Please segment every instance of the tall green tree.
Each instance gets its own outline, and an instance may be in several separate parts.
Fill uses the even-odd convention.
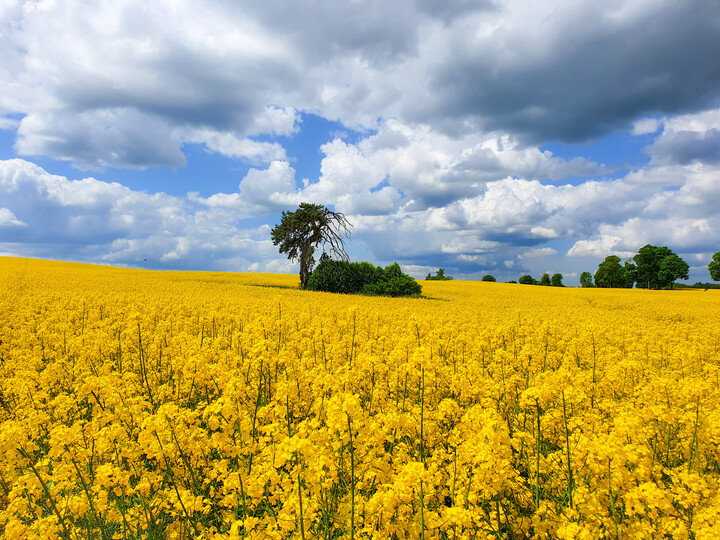
[[[519,278],[518,282],[521,284],[535,284],[535,280],[529,275],[524,275]]]
[[[637,282],[637,266],[633,263],[632,259],[625,262],[624,266],[626,273],[627,284],[628,288],[632,288],[633,284]]]
[[[672,253],[662,260],[658,274],[659,280],[666,285],[669,284],[672,290],[674,286],[674,282],[678,279],[688,279],[689,265],[675,253]]]
[[[555,273],[551,278],[551,285],[557,287],[562,287],[564,286],[562,282],[563,276],[559,273]]]
[[[667,247],[663,247],[653,246],[648,244],[642,247],[633,258],[636,267],[635,274],[638,288],[658,289],[665,286],[672,286],[676,279],[687,279],[687,273],[689,268],[684,261]],[[663,268],[663,263],[667,258],[668,260]]]
[[[605,259],[599,266],[594,276],[595,286],[603,288],[624,288],[632,285],[629,279],[625,268],[620,263],[621,259],[616,256],[612,255],[605,258]]]
[[[712,257],[712,259],[708,266],[708,271],[709,269],[711,279],[714,281],[720,281],[720,252],[716,252]]]
[[[316,248],[320,245],[329,249],[330,253],[344,260],[349,260],[345,251],[343,236],[349,238],[351,225],[342,213],[332,211],[320,205],[305,203],[301,203],[298,209],[293,212],[283,211],[280,225],[275,226],[271,232],[273,244],[280,247],[279,251],[286,254],[291,261],[300,260],[300,272],[301,288],[306,289],[309,276],[315,263],[314,254]]]
[[[579,279],[581,287],[586,288],[590,288],[594,287],[593,278],[591,273],[586,271],[582,272]]]
[[[539,280],[539,285],[545,286],[549,286],[551,285],[551,281],[550,277],[548,273],[544,273],[541,277],[540,282]]]

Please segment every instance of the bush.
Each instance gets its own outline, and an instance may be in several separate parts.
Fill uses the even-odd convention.
[[[363,283],[359,281],[357,274],[353,270],[350,263],[343,261],[337,261],[328,259],[321,262],[308,279],[307,289],[311,290],[340,293],[357,293],[362,289]]]
[[[343,261],[323,260],[308,279],[307,289],[312,290],[348,294],[359,293],[397,297],[402,296],[417,295],[421,293],[421,286],[411,277],[402,272],[399,265],[395,263],[385,268],[375,266],[368,262],[352,263]]]
[[[535,280],[529,275],[524,275],[519,278],[519,283],[522,284],[535,284]]]
[[[496,282],[496,278],[494,276],[490,275],[485,275],[481,280],[481,281],[488,282]]]

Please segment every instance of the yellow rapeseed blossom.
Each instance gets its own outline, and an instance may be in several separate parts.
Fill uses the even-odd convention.
[[[720,294],[715,291],[665,291],[550,288],[479,282],[441,281],[423,283],[424,299],[401,299],[336,295],[298,290],[297,276],[198,272],[155,272],[0,257],[0,516],[0,529],[5,538],[279,539],[284,538],[715,538],[720,517]]]

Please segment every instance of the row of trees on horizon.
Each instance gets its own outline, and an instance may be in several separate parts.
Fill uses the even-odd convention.
[[[580,277],[580,287],[623,288],[630,288],[634,286],[638,288],[651,289],[673,288],[677,280],[688,279],[689,264],[666,246],[659,247],[648,244],[639,249],[638,253],[621,264],[621,258],[615,255],[607,256],[599,265],[594,275],[587,271],[582,273]],[[708,267],[710,278],[714,281],[720,281],[720,251],[713,255]]]
[[[334,280],[344,281],[350,273],[375,276],[369,285],[376,286],[376,277],[388,270],[389,276],[396,280],[402,278],[405,287],[408,276],[402,273],[397,264],[386,269],[372,267],[372,271],[368,270],[370,263],[365,263],[361,271],[350,263],[344,244],[344,237],[349,239],[352,226],[342,213],[335,212],[321,205],[301,203],[296,211],[283,211],[281,222],[271,230],[272,242],[280,247],[280,253],[286,253],[289,260],[300,260],[300,277],[302,289],[308,288],[309,279],[315,265],[314,253],[317,246],[321,244],[329,249],[329,254],[323,249],[323,259],[330,259],[333,254],[348,267],[341,270],[336,264],[330,273],[330,263],[326,264],[328,276],[332,275]],[[589,272],[583,272],[580,277],[580,286],[585,287],[618,288],[645,288],[650,289],[673,288],[678,279],[688,279],[689,265],[668,247],[659,247],[648,244],[639,249],[638,253],[621,265],[621,258],[612,254],[599,264],[594,276]],[[555,273],[552,277],[546,272],[538,282],[528,274],[519,277],[519,283],[563,287],[563,274]],[[707,266],[713,281],[720,281],[720,252],[716,252]],[[434,275],[429,273],[425,280],[451,280],[452,276],[446,275],[441,267]],[[484,275],[482,281],[497,281],[493,275]]]
[[[639,249],[638,253],[623,263],[620,257],[613,255],[608,256],[599,264],[595,274],[585,270],[580,276],[580,287],[617,288],[633,288],[657,289],[668,288],[673,289],[677,280],[688,279],[689,265],[668,247],[659,247],[648,244]],[[530,275],[522,275],[518,281],[509,281],[513,283],[563,287],[563,276],[559,273],[551,275],[544,273],[540,280],[536,280]],[[720,251],[713,255],[708,267],[712,281],[720,281]],[[706,283],[698,283],[693,287],[714,288],[720,286]],[[493,275],[485,275],[481,281],[497,281]]]

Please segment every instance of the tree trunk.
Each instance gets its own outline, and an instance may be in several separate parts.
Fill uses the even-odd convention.
[[[300,269],[301,289],[306,289],[310,273],[313,250],[311,248],[308,241],[307,245],[304,245],[300,255]]]
[[[301,256],[300,261],[300,277],[301,283],[300,285],[301,289],[306,289],[309,277],[309,266],[306,258]]]

